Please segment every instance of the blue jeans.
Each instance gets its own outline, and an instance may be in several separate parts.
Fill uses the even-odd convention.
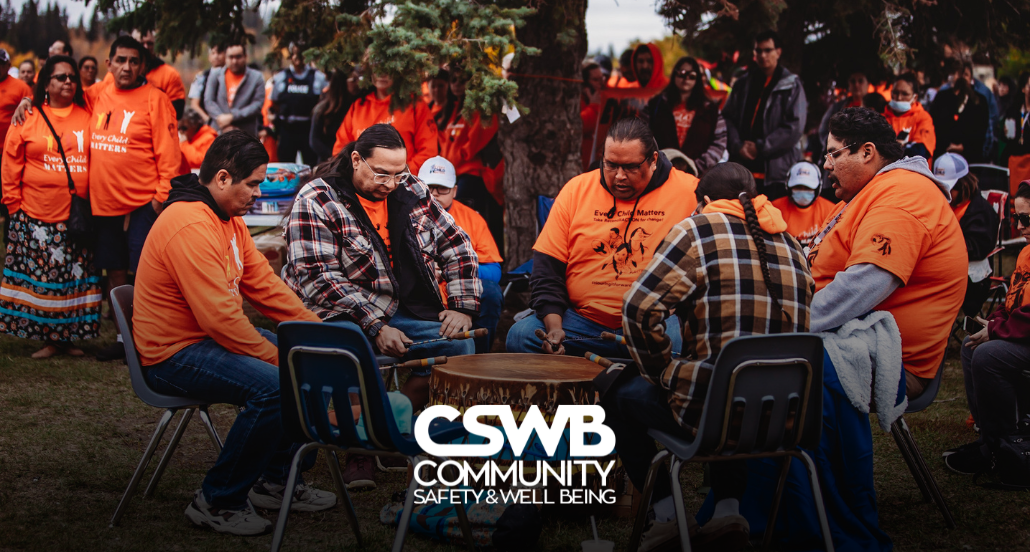
[[[616,450],[624,465],[631,481],[638,490],[643,491],[647,473],[658,450],[654,439],[646,433],[650,429],[655,429],[680,438],[689,442],[693,439],[675,419],[664,390],[640,377],[636,376],[617,388],[610,390],[600,403],[605,409],[604,424],[613,430],[616,440]],[[726,498],[742,499],[746,490],[747,478],[747,468],[745,460],[711,462],[710,467],[712,490],[716,501]],[[661,472],[656,479],[652,497],[652,504],[672,494],[666,464],[666,469]]]
[[[483,285],[483,293],[480,300],[481,306],[478,320],[473,324],[473,328],[485,328],[489,332],[487,338],[475,338],[475,354],[484,354],[490,352],[503,307],[504,300],[503,293],[498,283],[490,280],[481,280]]]
[[[152,388],[159,393],[188,397],[206,403],[226,403],[244,407],[225,438],[223,449],[214,466],[208,472],[201,487],[209,504],[218,509],[238,510],[246,507],[247,495],[259,477],[273,484],[285,484],[293,456],[300,445],[284,441],[280,413],[279,368],[255,358],[231,353],[211,338],[182,349],[163,363],[146,368],[146,377]],[[267,330],[257,329],[267,340],[277,345],[277,337]],[[309,469],[314,463],[316,456],[313,452],[305,458],[304,469]]]
[[[545,329],[543,321],[535,316],[530,315],[512,326],[507,336],[506,349],[508,353],[542,353],[542,340],[534,334],[537,329]],[[598,336],[603,332],[610,332],[623,336],[623,328],[612,329],[585,318],[570,308],[563,315],[562,326],[567,339]],[[628,347],[609,341],[598,339],[565,343],[566,356],[581,356],[588,351],[609,358],[630,358]],[[666,320],[666,332],[672,342],[672,352],[678,355],[682,349],[682,334],[678,317],[672,316]]]
[[[416,342],[440,338],[441,323],[439,321],[423,320],[414,316],[402,306],[389,321],[387,325],[402,331],[409,340]],[[410,348],[408,353],[404,355],[403,360],[419,359],[437,356],[450,356],[470,355],[475,353],[475,345],[472,339],[465,340],[443,341],[422,345],[417,345]],[[428,366],[412,370],[412,374],[418,376],[429,376],[432,368]]]

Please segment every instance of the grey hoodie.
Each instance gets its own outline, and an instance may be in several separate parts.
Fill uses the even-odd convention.
[[[811,315],[810,332],[822,332],[837,327],[870,311],[885,300],[903,283],[890,272],[872,264],[864,263],[853,265],[843,272],[838,273],[828,285],[814,295],[810,311]],[[935,183],[950,203],[951,197],[947,187],[930,172],[926,159],[920,156],[902,158],[882,168],[877,175],[894,170],[907,170],[925,176]]]

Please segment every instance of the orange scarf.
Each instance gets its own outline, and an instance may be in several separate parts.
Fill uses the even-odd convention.
[[[766,232],[770,234],[778,234],[787,230],[787,224],[783,218],[781,212],[773,206],[766,196],[760,195],[751,200],[757,214],[759,225]],[[712,201],[704,206],[702,214],[715,213],[721,213],[733,216],[741,219],[745,219],[743,206],[738,199],[725,199]]]

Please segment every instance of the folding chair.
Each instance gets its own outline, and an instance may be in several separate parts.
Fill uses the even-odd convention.
[[[921,454],[903,416],[899,417],[891,426],[891,433],[895,440],[903,457],[921,492],[925,501],[933,501],[941,513],[948,528],[952,529],[957,526],[935,480]],[[944,361],[943,359],[935,377],[920,395],[910,400],[905,414],[921,412],[933,403],[938,393],[944,370]]]
[[[669,472],[682,550],[687,552],[691,550],[679,475],[684,462],[711,462],[776,457],[784,457],[764,539],[764,547],[768,550],[787,477],[791,458],[800,458],[808,471],[825,547],[830,552],[834,550],[815,465],[810,457],[797,447],[816,448],[821,438],[822,418],[823,345],[821,339],[813,334],[797,333],[738,337],[729,342],[716,360],[696,437],[690,442],[656,430],[648,433],[666,448],[656,455],[647,476],[628,551],[636,552],[658,470],[667,461],[671,461]]]
[[[306,322],[285,322],[278,328],[281,414],[285,438],[304,444],[295,455],[283,494],[284,498],[271,545],[272,552],[280,550],[301,461],[312,450],[326,449],[332,478],[360,547],[362,542],[358,520],[339,469],[338,453],[393,456],[406,458],[416,466],[424,453],[412,435],[399,433],[376,358],[363,332],[353,323],[325,324]],[[412,513],[417,479],[413,478],[408,490],[392,551],[401,552]],[[468,435],[461,423],[438,420],[430,424],[429,433],[435,442],[447,442]],[[366,437],[361,439],[352,416],[337,416],[337,427],[330,424],[328,410],[331,400],[336,411],[351,412],[351,392],[359,395]],[[471,529],[463,504],[455,504],[464,540],[469,549],[474,551]]]
[[[123,514],[152,458],[171,419],[180,410],[185,410],[144,493],[144,498],[151,497],[194,412],[198,412],[218,455],[221,451],[222,443],[211,421],[208,411],[209,404],[202,404],[193,399],[161,394],[151,389],[145,378],[139,356],[134,345],[132,330],[132,321],[134,288],[130,285],[124,285],[112,290],[111,294],[116,326],[123,339],[132,387],[139,399],[150,406],[166,409],[161,418],[138,466],[110,522],[110,527],[117,526]]]
[[[528,290],[529,282],[533,267],[533,261],[530,259],[509,272],[502,275],[500,283],[503,289],[502,296],[506,298],[509,292],[513,290],[517,292]],[[538,236],[545,224],[555,200],[555,198],[544,196],[537,196],[537,222],[536,231]]]

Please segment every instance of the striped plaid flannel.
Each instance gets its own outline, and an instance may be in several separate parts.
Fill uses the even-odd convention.
[[[341,316],[358,324],[367,333],[375,332],[395,314],[399,306],[398,285],[389,260],[378,253],[374,244],[378,238],[368,220],[356,198],[342,197],[322,179],[314,179],[298,192],[285,232],[288,245],[287,263],[283,270],[284,282],[298,294],[307,307],[324,320]],[[425,185],[412,177],[402,190],[390,196],[389,201],[400,200],[412,205],[409,214],[412,232],[405,235],[405,243],[392,245],[395,252],[401,247],[416,247],[425,263],[423,278],[433,278],[434,264],[439,267],[447,287],[447,309],[477,313],[483,288],[478,276],[478,260],[468,235],[455,225],[453,218],[431,197]]]
[[[648,267],[625,295],[623,326],[631,355],[641,368],[641,376],[667,390],[669,403],[678,422],[689,431],[696,433],[715,360],[725,344],[737,336],[807,331],[809,327],[809,309],[814,291],[814,283],[800,245],[785,232],[771,236],[766,241],[767,258],[772,282],[793,322],[789,321],[773,301],[764,282],[755,246],[743,220],[719,213],[692,216],[674,226],[654,256]],[[673,309],[680,318],[683,330],[683,358],[671,358],[671,340],[664,333],[664,321]]]

